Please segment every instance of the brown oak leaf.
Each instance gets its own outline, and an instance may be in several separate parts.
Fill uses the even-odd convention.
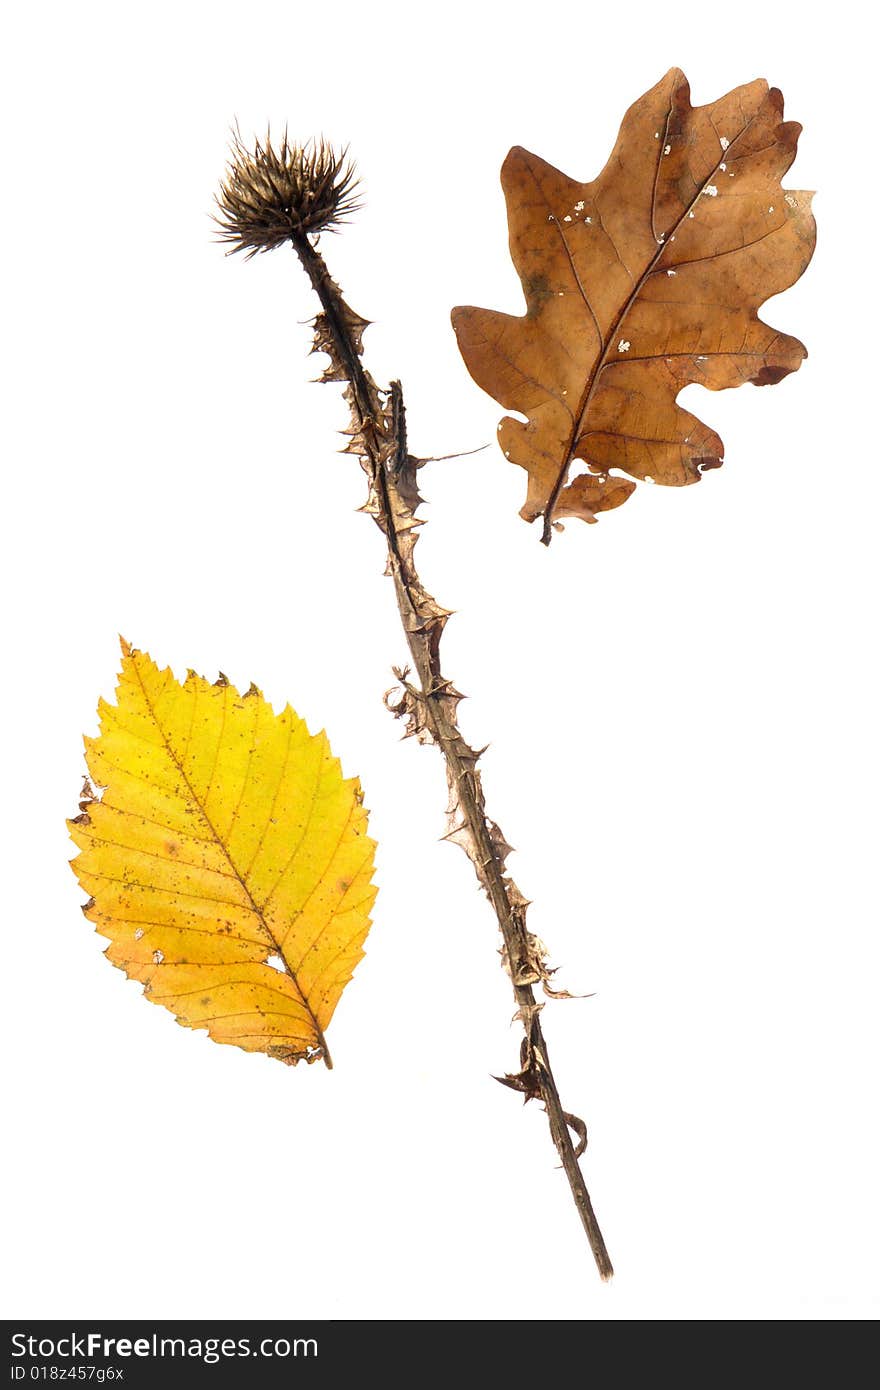
[[[783,121],[783,95],[758,79],[703,107],[691,107],[685,75],[675,68],[628,110],[608,163],[593,183],[578,183],[521,147],[512,149],[501,170],[508,211],[511,255],[523,285],[528,311],[521,317],[467,306],[452,311],[461,354],[474,380],[505,407],[527,418],[501,420],[498,440],[507,458],[528,472],[528,493],[521,515],[530,522],[543,515],[545,544],[559,518],[574,515],[592,523],[597,512],[620,506],[636,487],[630,478],[677,486],[692,483],[723,461],[723,443],[714,431],[676,403],[678,394],[690,382],[716,390],[743,384],[771,385],[798,368],[807,351],[799,341],[765,325],[756,312],[765,300],[795,283],[809,262],[816,240],[810,193],[785,191],[780,182],[795,157],[800,124]]]

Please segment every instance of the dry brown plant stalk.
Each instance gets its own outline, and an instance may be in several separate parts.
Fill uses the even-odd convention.
[[[523,1032],[519,1071],[497,1079],[530,1099],[543,1100],[552,1136],[601,1277],[609,1280],[614,1272],[579,1164],[587,1143],[585,1123],[564,1108],[555,1082],[540,1017],[543,1006],[534,989],[556,997],[543,943],[527,929],[527,901],[505,868],[509,847],[497,824],[487,813],[476,751],[463,738],[458,723],[459,692],[441,667],[441,642],[449,614],[422,584],[414,559],[420,526],[417,472],[422,463],[408,451],[404,399],[399,381],[382,391],[362,363],[363,334],[368,322],[347,305],[311,235],[334,228],[352,209],[355,190],[352,168],[323,141],[303,148],[290,144],[285,134],[276,150],[269,136],[249,151],[235,134],[230,164],[217,199],[220,238],[248,257],[290,241],[322,306],[314,322],[313,352],[325,353],[331,361],[320,380],[342,383],[351,414],[346,451],[358,458],[368,480],[368,498],[362,510],[373,518],[386,540],[387,562],[410,655],[411,669],[395,669],[399,692],[385,696],[390,711],[404,722],[406,734],[436,745],[443,755],[449,792],[446,837],[463,847],[493,908],[503,940],[502,960],[510,977]]]

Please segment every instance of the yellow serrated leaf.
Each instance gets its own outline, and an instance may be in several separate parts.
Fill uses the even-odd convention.
[[[68,824],[79,852],[72,864],[80,884],[92,897],[82,910],[111,943],[105,954],[130,977],[142,982],[147,998],[171,1010],[183,1026],[206,1029],[214,1040],[267,1054],[289,1064],[320,1059],[332,1066],[324,1035],[341,993],[362,956],[376,890],[372,885],[374,843],[366,836],[367,816],[357,779],[344,779],[323,732],[313,736],[289,705],[278,716],[254,686],[243,696],[222,676],[214,686],[191,672],[183,685],[125,642],[116,706],[99,701],[100,737],[85,740],[90,778],[105,790],[100,800],[82,801],[82,814]]]

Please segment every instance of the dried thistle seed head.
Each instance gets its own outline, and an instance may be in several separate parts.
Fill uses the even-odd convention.
[[[355,170],[345,151],[338,155],[324,140],[314,141],[303,147],[289,144],[286,130],[276,150],[268,132],[264,144],[257,138],[253,150],[246,148],[237,129],[233,133],[226,176],[215,199],[220,213],[213,218],[219,227],[219,240],[230,243],[232,252],[244,251],[249,258],[258,252],[271,250],[300,233],[333,230],[357,209]]]

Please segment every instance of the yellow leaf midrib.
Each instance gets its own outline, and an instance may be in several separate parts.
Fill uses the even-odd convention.
[[[241,875],[226,846],[169,741],[143,680],[138,664],[135,659],[133,666],[144,702],[159,733],[166,753],[182,779],[194,804],[198,809],[246,897],[268,938],[271,953],[277,954],[311,1022],[326,1065],[332,1069],[332,1062],[322,1030],[295,973],[289,964],[282,947],[268,923],[263,910],[259,907],[246,881]],[[226,706],[229,687],[224,687],[224,727]],[[221,728],[217,758],[222,740]]]

